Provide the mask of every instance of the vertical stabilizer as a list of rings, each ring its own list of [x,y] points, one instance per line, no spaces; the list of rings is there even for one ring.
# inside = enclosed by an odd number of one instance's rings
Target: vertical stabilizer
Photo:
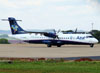
[[[16,21],[19,21],[15,19],[16,18],[10,17],[8,19],[10,26],[12,34],[24,34],[25,32],[17,23]]]

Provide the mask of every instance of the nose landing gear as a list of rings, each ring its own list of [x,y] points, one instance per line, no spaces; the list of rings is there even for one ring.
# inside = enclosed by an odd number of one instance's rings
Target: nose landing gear
[[[94,47],[94,44],[90,44],[90,47]]]

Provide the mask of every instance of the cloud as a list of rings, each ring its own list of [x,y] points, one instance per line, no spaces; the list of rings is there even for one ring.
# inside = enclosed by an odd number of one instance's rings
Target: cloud
[[[38,6],[42,5],[42,0],[23,0],[18,4],[22,5],[27,6]]]
[[[67,0],[48,0],[50,2],[62,2]],[[43,0],[45,1],[47,0],[45,0]]]
[[[8,7],[15,8],[19,8],[33,6],[38,6],[42,5],[42,0],[20,0],[20,2],[16,0],[0,0],[0,6],[10,8]]]
[[[72,27],[68,27],[71,28],[73,27],[73,24],[78,24],[82,23],[83,24],[88,24],[84,21],[89,21],[90,18],[91,20],[94,15],[96,19],[97,18],[96,15],[97,15],[99,19],[99,14],[96,13],[95,9],[97,9],[97,5],[99,5],[98,0],[94,1],[96,0],[20,0],[20,3],[19,0],[0,0],[0,7],[1,11],[0,12],[0,16],[1,18],[5,18],[10,17],[8,16],[15,17],[17,19],[21,19],[23,20],[22,25],[25,29],[33,29],[35,28],[44,29],[48,27],[49,28],[55,28],[55,29],[59,28],[63,27],[61,28],[65,28],[67,27],[66,24],[70,24],[68,25]],[[6,25],[5,27],[7,28]],[[27,26],[28,24],[28,28]],[[0,29],[2,29],[1,27]],[[37,26],[34,26],[35,25]],[[42,25],[44,26],[41,26]]]
[[[7,0],[0,0],[0,6],[5,7],[16,7],[16,5]]]
[[[93,8],[89,5],[80,5],[82,6],[76,5],[77,6],[73,5],[67,5],[65,6],[56,6],[54,7],[53,5],[52,9],[56,10],[56,12],[64,13],[64,14],[72,16],[75,15],[75,16],[80,15],[87,15],[88,14],[89,15],[94,13],[94,12]]]
[[[98,4],[100,4],[100,0],[88,0],[88,2],[92,2]]]
[[[96,8],[100,8],[100,0],[87,0],[92,6],[92,7]]]
[[[79,2],[83,0],[81,0],[48,0],[50,2]],[[47,0],[45,0],[43,0],[45,1]]]

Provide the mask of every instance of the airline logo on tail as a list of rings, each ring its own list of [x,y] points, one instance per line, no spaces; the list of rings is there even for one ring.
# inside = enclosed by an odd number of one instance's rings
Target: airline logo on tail
[[[11,24],[11,27],[14,31],[15,34],[18,30],[18,26],[13,24],[12,26]]]

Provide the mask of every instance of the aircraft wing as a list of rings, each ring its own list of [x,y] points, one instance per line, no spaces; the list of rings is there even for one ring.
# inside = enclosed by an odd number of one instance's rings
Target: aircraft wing
[[[58,37],[55,32],[42,31],[24,31],[27,33],[32,33],[41,34],[47,37],[55,38],[59,38]]]

